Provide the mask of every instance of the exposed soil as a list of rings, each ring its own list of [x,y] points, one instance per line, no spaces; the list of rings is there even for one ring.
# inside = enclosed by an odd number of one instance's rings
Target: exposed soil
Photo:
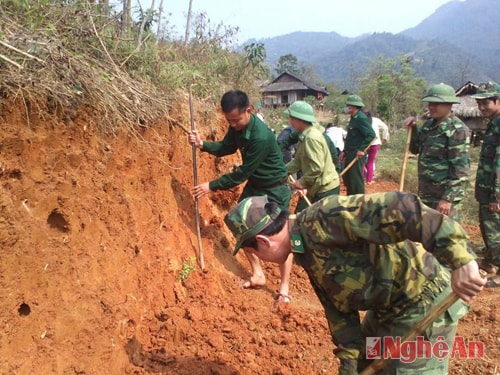
[[[196,260],[190,273],[190,265],[199,252],[194,205],[190,190],[193,185],[192,150],[182,129],[161,124],[135,135],[121,134],[112,137],[99,134],[95,126],[99,119],[90,117],[82,108],[68,125],[49,115],[31,115],[27,122],[24,104],[0,102],[0,304],[0,374],[242,374],[335,374],[338,367],[323,311],[302,270],[294,265],[291,287],[292,303],[275,306],[273,301],[278,289],[279,273],[277,266],[265,264],[268,280],[266,288],[243,291],[238,285],[238,279],[249,276],[249,266],[243,254],[232,258],[230,249],[234,241],[221,219],[238,198],[239,190],[217,193],[199,200],[205,273]],[[474,303],[470,312],[459,324],[459,334],[470,340],[481,340],[487,348],[483,359],[451,360],[451,374],[497,374],[500,370],[500,340],[498,291],[485,290]],[[198,153],[198,180],[204,182],[228,170],[237,157],[218,159]],[[226,126],[219,122],[212,126],[199,126],[203,136],[221,137]],[[376,181],[367,191],[389,191],[399,189],[396,183]],[[477,226],[466,226],[475,245],[480,246],[481,240]]]

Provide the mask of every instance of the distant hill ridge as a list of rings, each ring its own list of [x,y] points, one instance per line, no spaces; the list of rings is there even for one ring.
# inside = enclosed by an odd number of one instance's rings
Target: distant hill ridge
[[[500,71],[497,66],[500,56],[500,0],[468,0],[464,2],[453,1],[442,6],[418,25],[397,34],[385,33],[366,34],[355,38],[344,37],[335,32],[296,32],[276,37],[257,40],[265,45],[268,64],[273,68],[280,57],[289,54],[295,55],[301,65],[311,66],[321,79],[327,82],[332,82],[343,88],[351,88],[353,76],[362,75],[372,60],[376,60],[381,54],[385,57],[409,56],[418,75],[424,78],[430,83],[445,82],[457,88],[467,81],[482,82],[490,80],[500,81]],[[245,43],[256,42],[255,38]]]

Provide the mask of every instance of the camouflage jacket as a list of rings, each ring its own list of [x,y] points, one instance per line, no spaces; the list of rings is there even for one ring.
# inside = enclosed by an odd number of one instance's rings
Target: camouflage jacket
[[[489,122],[485,133],[478,164],[475,187],[475,196],[478,202],[484,204],[500,202],[500,114]]]
[[[466,183],[468,179],[470,164],[469,154],[470,142],[470,132],[466,125],[454,115],[438,124],[435,120],[429,119],[422,126],[415,129],[412,134],[410,148],[411,152],[419,155],[418,162],[418,185],[419,195],[427,204],[444,199],[448,201],[457,203],[461,202],[464,196]]]
[[[405,308],[419,301],[428,304],[449,285],[449,275],[437,260],[455,269],[475,259],[467,234],[458,223],[422,204],[415,194],[393,192],[367,195],[339,196],[330,196],[319,201],[290,219],[290,232],[295,261],[304,268],[325,310],[333,340],[337,348],[335,352],[339,358],[356,359],[361,348],[361,325],[358,311],[372,310],[382,319],[389,319],[405,313]]]

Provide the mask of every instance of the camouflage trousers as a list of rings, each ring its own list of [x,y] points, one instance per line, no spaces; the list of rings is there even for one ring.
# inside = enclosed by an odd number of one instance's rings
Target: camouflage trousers
[[[459,300],[433,323],[421,336],[418,340],[414,340],[413,350],[402,350],[400,360],[395,359],[377,374],[390,375],[440,375],[447,374],[449,357],[439,358],[433,355],[423,355],[422,351],[417,355],[418,349],[428,351],[437,342],[446,342],[451,351],[455,337],[458,321],[468,310],[468,305]],[[390,350],[389,346],[396,342],[398,337],[403,338],[409,330],[426,315],[433,305],[437,304],[451,292],[452,288],[448,287],[436,297],[432,304],[420,302],[408,308],[398,316],[382,317],[371,311],[367,312],[362,324],[362,332],[364,337],[381,338],[381,353],[385,353],[383,349]],[[366,359],[366,353],[361,351],[358,363],[358,368],[360,372],[372,362]],[[419,340],[427,343],[424,345],[417,345]],[[413,348],[409,344],[406,348]],[[385,343],[388,347],[384,348]]]
[[[488,204],[479,204],[479,223],[482,236],[486,249],[483,262],[500,268],[500,213],[490,211]]]
[[[461,220],[461,218],[462,202],[461,201],[457,202],[452,202],[451,213],[447,216],[454,220],[458,222],[462,221]],[[434,209],[436,209],[439,203],[439,200],[429,199],[425,197],[420,197],[423,203],[428,206]]]

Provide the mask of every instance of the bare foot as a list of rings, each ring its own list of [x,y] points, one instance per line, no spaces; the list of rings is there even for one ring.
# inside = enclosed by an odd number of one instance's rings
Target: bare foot
[[[249,278],[240,280],[239,283],[240,287],[247,289],[248,288],[259,288],[265,285],[266,283],[266,279],[264,275],[263,274],[261,275],[253,275]]]

